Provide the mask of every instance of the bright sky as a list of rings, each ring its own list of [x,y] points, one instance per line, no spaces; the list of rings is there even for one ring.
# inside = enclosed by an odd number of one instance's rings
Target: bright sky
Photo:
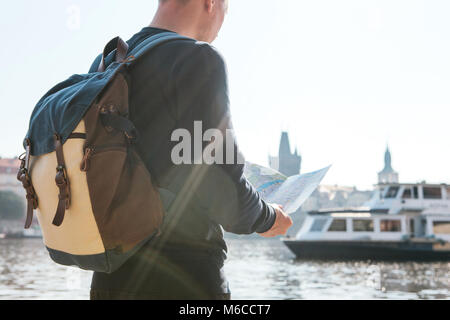
[[[282,129],[290,132],[292,149],[297,146],[303,157],[302,171],[307,172],[334,164],[325,180],[324,184],[354,185],[365,189],[377,182],[377,172],[383,168],[384,151],[388,142],[392,152],[393,166],[400,174],[401,182],[429,181],[450,183],[450,18],[450,0],[230,0],[230,11],[219,38],[214,44],[223,54],[228,64],[232,113],[238,141],[247,159],[267,166],[269,153],[276,155]],[[22,152],[21,142],[26,132],[30,115],[39,98],[55,84],[75,73],[85,73],[93,59],[110,39],[117,35],[127,39],[150,23],[158,0],[119,1],[115,0],[43,0],[37,1],[17,0],[4,3],[0,11],[1,61],[0,86],[1,107],[0,128],[0,155],[6,157],[15,156]]]

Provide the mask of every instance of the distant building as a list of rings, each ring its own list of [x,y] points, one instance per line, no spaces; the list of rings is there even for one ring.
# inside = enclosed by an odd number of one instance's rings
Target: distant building
[[[391,162],[392,162],[391,154],[388,146],[385,153],[385,164],[384,169],[380,172],[378,174],[378,183],[398,183],[399,181],[399,176],[397,172],[393,170]]]
[[[17,173],[20,167],[20,162],[17,158],[13,159],[0,159],[0,191],[11,191],[22,197],[25,199],[25,191],[22,186],[22,185],[17,179]]]
[[[279,165],[279,159],[278,157],[270,156],[269,154],[269,164],[270,168],[271,168],[278,171]]]
[[[278,171],[287,176],[291,176],[299,174],[301,169],[301,165],[302,157],[298,153],[297,148],[292,155],[290,145],[288,134],[287,132],[282,132],[280,144],[278,157],[269,156],[269,166],[273,169]]]

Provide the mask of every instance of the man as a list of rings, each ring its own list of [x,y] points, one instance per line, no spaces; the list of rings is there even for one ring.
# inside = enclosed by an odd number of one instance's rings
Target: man
[[[131,69],[130,116],[140,134],[138,149],[154,180],[161,189],[161,195],[167,212],[161,235],[147,244],[120,269],[111,275],[94,273],[91,291],[91,299],[230,299],[230,292],[223,270],[227,249],[223,236],[223,230],[238,234],[250,234],[256,232],[265,237],[284,235],[292,224],[291,218],[285,214],[279,206],[266,204],[243,175],[243,164],[236,160],[231,164],[224,161],[209,165],[201,163],[175,165],[172,156],[173,150],[179,141],[172,141],[175,130],[184,129],[195,135],[195,123],[201,123],[203,131],[210,129],[218,129],[226,136],[225,131],[232,128],[229,112],[226,69],[222,57],[209,44],[216,38],[224,20],[228,4],[228,0],[160,0],[159,7],[153,22],[128,41],[131,50],[149,36],[169,31],[194,39],[190,41],[173,41],[158,47]],[[240,153],[233,139],[232,150],[225,151]],[[95,71],[98,64],[98,58],[90,70]],[[228,135],[224,142],[224,147],[231,139]]]

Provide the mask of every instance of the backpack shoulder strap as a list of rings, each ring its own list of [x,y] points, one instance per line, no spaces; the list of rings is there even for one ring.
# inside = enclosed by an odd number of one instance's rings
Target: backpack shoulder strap
[[[180,40],[191,41],[196,41],[196,40],[171,32],[163,32],[149,37],[143,41],[130,52],[128,53],[127,57],[123,63],[131,64],[135,62],[144,56],[150,51],[155,48],[163,44],[168,42]]]
[[[108,43],[103,53],[97,57],[90,69],[89,73],[96,72],[101,72],[109,66],[109,64],[116,60],[116,62],[124,62],[128,64],[132,64],[152,49],[165,43],[178,40],[183,40],[196,41],[196,40],[171,32],[162,32],[147,38],[143,41],[130,52],[126,52],[126,50],[124,55],[125,42],[118,37],[115,38]]]

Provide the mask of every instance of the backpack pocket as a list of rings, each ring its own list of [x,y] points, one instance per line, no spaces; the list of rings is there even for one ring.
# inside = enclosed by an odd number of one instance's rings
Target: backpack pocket
[[[144,164],[131,146],[115,145],[106,145],[87,148],[86,152],[89,156],[86,162],[87,172],[87,181],[94,214],[106,250],[114,250],[118,252],[127,252],[139,243],[158,231],[163,219],[161,204],[159,194],[152,184],[151,178]]]
[[[80,139],[71,139],[64,144],[63,149],[66,160],[66,167],[71,189],[71,206],[66,212],[64,221],[61,226],[56,226],[52,223],[58,203],[58,196],[59,192],[58,188],[55,184],[55,170],[57,163],[55,152],[37,157],[32,157],[31,162],[31,173],[34,185],[39,201],[37,216],[43,233],[45,246],[50,249],[74,255],[94,255],[103,253],[105,250],[92,207],[89,193],[86,173],[80,170],[80,164],[83,158],[83,152],[84,140]],[[74,132],[85,133],[84,123],[82,120]]]

